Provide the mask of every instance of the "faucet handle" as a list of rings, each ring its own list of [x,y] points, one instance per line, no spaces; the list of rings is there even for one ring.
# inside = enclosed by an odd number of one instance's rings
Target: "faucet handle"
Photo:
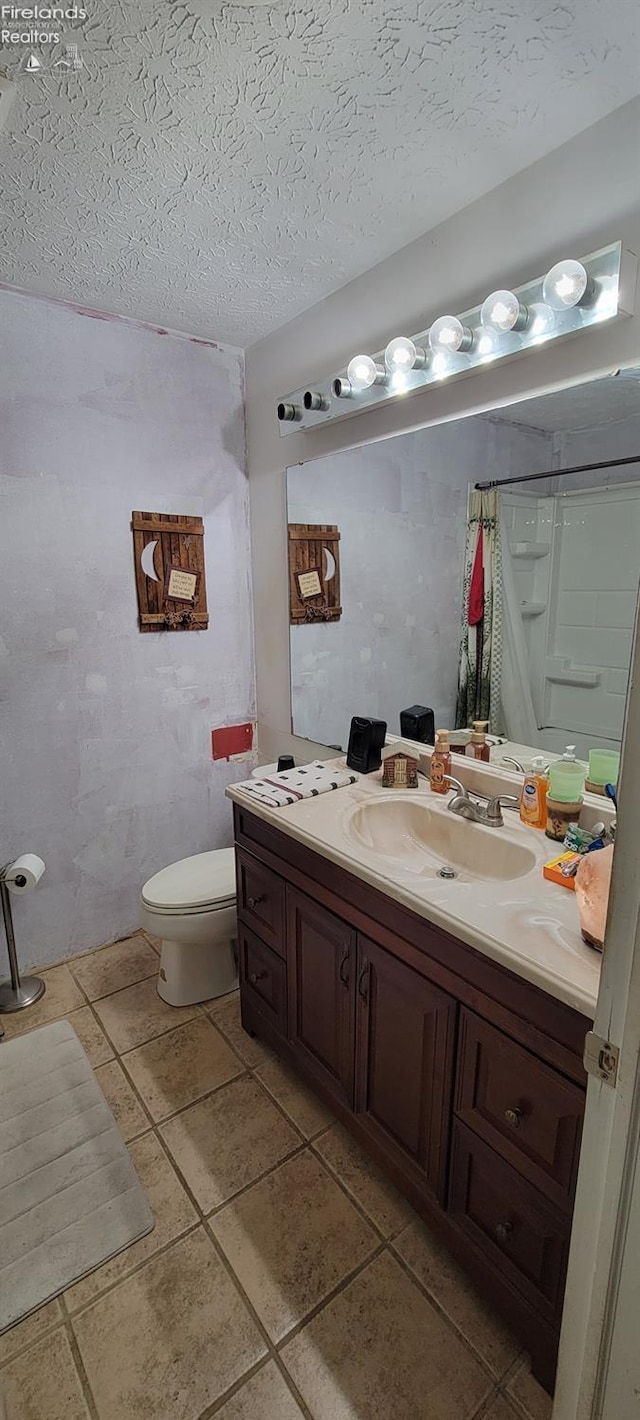
[[[520,802],[519,796],[509,795],[497,795],[489,800],[486,811],[486,822],[494,826],[502,826],[504,822],[502,811],[502,807],[519,808]]]

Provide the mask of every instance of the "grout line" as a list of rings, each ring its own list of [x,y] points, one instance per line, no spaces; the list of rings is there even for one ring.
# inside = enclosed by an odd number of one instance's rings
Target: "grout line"
[[[151,939],[151,934],[148,933],[146,929],[140,927],[139,931],[142,936],[146,939],[149,945],[156,954],[159,960],[161,953],[161,948],[156,947],[154,943]]]
[[[202,1221],[200,1216],[155,1251],[144,1258],[129,1270],[114,1279],[72,1311],[64,1293],[59,1295],[65,1297],[65,1303],[71,1325],[82,1315],[123,1283],[138,1273],[151,1262],[162,1256],[176,1243],[183,1240],[202,1226]],[[69,1284],[68,1291],[94,1274],[89,1273],[75,1282]],[[106,1259],[106,1263],[114,1259]]]
[[[194,1014],[185,1021],[177,1021],[171,1024],[145,1039],[133,1045],[129,1045],[123,1050],[119,1050],[115,1044],[100,1016],[94,1008],[94,1003],[87,1002],[92,1008],[102,1031],[106,1035],[110,1045],[118,1058],[123,1055],[150,1043],[154,1040],[160,1039],[164,1036],[177,1029],[182,1025],[190,1024],[192,1020],[201,1019],[201,1014],[195,1009]],[[100,998],[100,1001],[105,1001],[131,988],[125,987],[112,993],[107,997]],[[152,976],[142,980],[153,980]],[[133,983],[138,985],[143,983]]]
[[[21,965],[21,974],[36,974],[41,975],[64,966],[70,967],[71,962],[87,958],[97,952],[139,935],[146,935],[144,929],[135,927],[110,942],[101,942],[90,948],[80,951],[75,950],[66,956],[44,963],[32,962]]]
[[[274,1353],[269,1352],[263,1359],[243,1375],[238,1381],[199,1416],[197,1420],[213,1420],[237,1394],[243,1390],[245,1385],[270,1364],[274,1364],[291,1393],[305,1420],[316,1420],[306,1405],[295,1384],[284,1368],[279,1362],[279,1357]]]
[[[526,1352],[521,1352],[512,1366],[502,1379],[500,1389],[502,1395],[517,1417],[522,1417],[522,1420],[534,1420],[533,1416],[522,1399],[511,1392],[507,1390],[507,1386],[521,1369],[523,1360],[529,1367],[529,1359]],[[553,1404],[552,1398],[548,1396],[549,1406]]]
[[[366,1210],[364,1206],[356,1196],[352,1194],[344,1181],[328,1162],[313,1146],[313,1141],[310,1141],[309,1147],[315,1158],[327,1172],[329,1176],[340,1188],[350,1203],[371,1228],[384,1245],[388,1244],[388,1239],[379,1225]]]
[[[125,991],[141,984],[145,981],[155,979],[157,975],[157,971],[153,970],[127,983],[127,985],[122,987],[117,987],[98,996],[92,997],[87,996],[87,1004],[95,1005],[122,991]],[[74,975],[74,979],[78,987],[86,995],[85,989]]]
[[[497,1375],[493,1372],[482,1354],[479,1350],[445,1309],[436,1295],[432,1293],[426,1285],[412,1270],[406,1261],[393,1245],[393,1240],[389,1240],[388,1245],[393,1257],[408,1277],[446,1323],[490,1378],[494,1386],[500,1386],[513,1365],[513,1361],[509,1362],[505,1369]]]
[[[116,1055],[113,1059],[93,1068],[95,1074],[109,1065],[116,1064],[121,1068],[125,1081],[129,1086],[137,1102],[141,1107],[148,1122],[147,1127],[138,1131],[127,1140],[122,1136],[126,1147],[143,1134],[154,1128],[154,1121],[146,1104],[124,1067],[122,1058]],[[115,1120],[115,1111],[111,1109],[113,1115]],[[107,1104],[111,1107],[107,1098]]]
[[[225,1252],[209,1224],[209,1220],[205,1220],[205,1228],[229,1276],[242,1298],[268,1347],[270,1357],[275,1360],[305,1417],[314,1418],[302,1398],[280,1355],[280,1351],[350,1284],[361,1272],[381,1255],[384,1249],[380,1245],[339,1281],[339,1283],[293,1326],[286,1333],[277,1343],[273,1341]]]
[[[253,1188],[263,1181],[280,1168],[298,1158],[305,1152],[305,1144],[301,1143],[260,1173],[248,1183],[240,1188],[221,1203],[202,1216],[207,1221],[216,1218],[224,1209],[236,1203]],[[179,1173],[179,1165],[176,1169]]]
[[[293,1395],[296,1402],[306,1420],[318,1420],[314,1416],[311,1410],[307,1405],[302,1394],[298,1388],[293,1378],[287,1369],[278,1352],[276,1352],[274,1358],[277,1367],[286,1384]]]
[[[239,1068],[238,1072],[188,1102],[172,1112],[157,1119],[152,1116],[150,1106],[146,1103],[126,1062],[127,1053],[132,1055],[133,1051],[129,1051],[124,1055],[117,1057],[126,1077],[138,1097],[145,1106],[145,1110],[149,1117],[153,1128],[160,1129],[193,1108],[232,1084],[236,1083],[250,1074],[250,1073],[237,1056]]]
[[[95,1024],[103,1034],[134,1095],[149,1120],[149,1127],[134,1137],[138,1139],[153,1134],[196,1213],[195,1221],[71,1313],[65,1292],[58,1295],[63,1315],[42,1334],[47,1337],[62,1323],[69,1340],[92,1420],[99,1420],[96,1404],[83,1364],[73,1326],[75,1319],[106,1297],[111,1292],[192,1233],[203,1228],[225,1270],[253,1320],[267,1353],[201,1414],[198,1420],[210,1420],[272,1359],[305,1419],[315,1420],[288,1371],[280,1353],[305,1327],[386,1251],[399,1264],[411,1282],[440,1315],[490,1381],[490,1388],[469,1420],[485,1420],[499,1394],[525,1420],[532,1420],[520,1402],[506,1392],[506,1385],[517,1372],[523,1358],[520,1351],[499,1378],[489,1372],[485,1362],[437,1300],[398,1253],[394,1244],[408,1222],[388,1238],[336,1171],[314,1146],[320,1137],[333,1127],[335,1120],[323,1125],[309,1138],[257,1073],[271,1059],[279,1059],[272,1051],[252,1064],[245,1060],[217,1017],[204,1007],[196,1008],[193,1016],[120,1053],[71,968],[70,973],[91,1012]],[[378,1245],[276,1343],[271,1339],[212,1227],[218,1215],[257,1185],[306,1151],[315,1159],[371,1230]],[[205,1215],[160,1132],[165,1125],[244,1077],[253,1079],[300,1140],[295,1148]],[[126,1065],[125,1056],[202,1017],[211,1023],[231,1050],[239,1066],[238,1073],[160,1121],[154,1120]],[[135,981],[95,1000],[105,1000],[140,983]],[[15,1358],[35,1346],[41,1337],[16,1351]],[[65,1019],[81,1008],[76,1006],[56,1019]],[[127,935],[147,937],[144,930]]]
[[[13,1351],[0,1361],[0,1377],[3,1370],[28,1351],[50,1336],[52,1332],[64,1326],[66,1315],[63,1308],[63,1315],[57,1317],[40,1333],[36,1337],[24,1342]],[[27,1318],[22,1318],[0,1336],[0,1342],[6,1336],[10,1336],[12,1330],[18,1330]],[[30,1316],[36,1315],[56,1298],[41,1304],[41,1308],[37,1308]],[[61,1293],[56,1300],[62,1301]],[[0,1408],[0,1417],[4,1419]]]
[[[215,1401],[210,1404],[197,1418],[197,1420],[210,1420],[231,1400],[241,1391],[245,1384],[259,1374],[273,1358],[267,1353],[246,1372]]]
[[[112,1052],[112,1058],[119,1059],[119,1053],[117,1052],[114,1044],[95,1011],[92,1003],[87,1002],[87,1006],[91,1013],[94,1023],[98,1028],[99,1032],[104,1036]],[[103,1064],[110,1063],[110,1061],[104,1061]],[[101,1068],[99,1066],[91,1068]]]
[[[77,1340],[69,1319],[65,1326],[65,1330],[79,1378],[85,1402],[92,1420],[99,1420],[98,1411],[96,1403],[86,1371]]]
[[[479,1406],[473,1413],[469,1420],[486,1420],[490,1413],[496,1400],[502,1397],[498,1386],[494,1386],[488,1394],[484,1397]]]
[[[308,1313],[290,1328],[282,1338],[275,1344],[278,1355],[294,1339],[326,1308],[344,1291],[371,1265],[383,1256],[385,1249],[383,1243],[378,1243],[375,1248],[346,1274],[339,1281]]]
[[[232,1267],[225,1252],[206,1220],[204,1226],[206,1232],[219,1259],[236,1290],[239,1294],[261,1337],[267,1349],[267,1353],[263,1360],[263,1365],[270,1359],[274,1361],[286,1380],[301,1408],[306,1419],[315,1420],[302,1400],[298,1400],[297,1390],[281,1362],[274,1343],[236,1273]],[[223,1396],[215,1405],[219,1410],[222,1406]]]

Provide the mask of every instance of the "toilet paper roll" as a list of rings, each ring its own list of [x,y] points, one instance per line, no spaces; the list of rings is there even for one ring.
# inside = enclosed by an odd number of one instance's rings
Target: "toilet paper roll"
[[[19,856],[6,870],[6,885],[10,892],[17,894],[25,894],[34,889],[40,880],[45,870],[45,862],[36,855],[27,853]]]

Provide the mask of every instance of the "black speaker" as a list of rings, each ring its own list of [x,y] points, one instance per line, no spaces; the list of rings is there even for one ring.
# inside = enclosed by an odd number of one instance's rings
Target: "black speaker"
[[[355,717],[351,721],[347,757],[347,766],[365,775],[381,767],[381,752],[386,740],[387,723],[373,718]]]
[[[402,736],[421,743],[434,744],[435,740],[435,730],[434,711],[424,706],[416,705],[400,712],[400,731]]]

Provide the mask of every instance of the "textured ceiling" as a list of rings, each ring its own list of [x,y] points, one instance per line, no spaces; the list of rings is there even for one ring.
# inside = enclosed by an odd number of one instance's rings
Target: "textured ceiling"
[[[240,345],[251,343],[632,97],[638,88],[639,8],[634,0],[283,0],[253,8],[221,0],[83,0],[89,18],[66,36],[78,41],[86,69],[66,77],[24,75],[0,145],[0,279],[23,288]],[[16,50],[6,47],[0,57],[11,73],[16,68]]]
[[[585,382],[558,392],[520,402],[499,411],[497,417],[502,422],[510,422],[548,432],[566,432],[600,428],[604,425],[628,420],[634,418],[640,420],[640,368],[634,368],[606,378]]]

